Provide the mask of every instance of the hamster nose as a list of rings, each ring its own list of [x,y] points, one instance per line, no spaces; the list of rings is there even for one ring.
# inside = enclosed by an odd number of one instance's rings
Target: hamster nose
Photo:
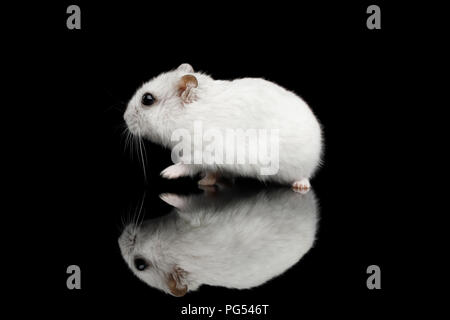
[[[149,263],[143,258],[141,257],[138,257],[134,258],[134,265],[137,270],[142,271],[148,268],[149,267]]]
[[[139,132],[139,127],[138,118],[136,114],[131,111],[127,111],[126,113],[125,111],[124,118],[125,122],[129,130],[132,134],[135,134]]]

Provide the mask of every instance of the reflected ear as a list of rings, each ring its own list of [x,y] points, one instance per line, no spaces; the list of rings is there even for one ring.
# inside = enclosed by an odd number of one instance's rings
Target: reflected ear
[[[185,75],[179,80],[178,85],[179,95],[185,104],[186,103],[190,103],[196,100],[195,90],[198,86],[198,82],[196,77],[188,74],[189,75]]]
[[[171,193],[164,193],[159,195],[160,199],[161,199],[168,204],[178,209],[182,209],[188,206],[188,201],[186,197]]]
[[[186,73],[194,73],[194,69],[193,68],[190,64],[186,63],[184,63],[180,65],[177,69],[178,71],[182,71]]]
[[[185,277],[187,273],[182,269],[178,267],[175,267],[172,273],[168,275],[167,284],[169,289],[172,294],[177,297],[181,297],[185,295],[186,294],[188,289],[187,285],[182,284],[182,281],[184,277]]]

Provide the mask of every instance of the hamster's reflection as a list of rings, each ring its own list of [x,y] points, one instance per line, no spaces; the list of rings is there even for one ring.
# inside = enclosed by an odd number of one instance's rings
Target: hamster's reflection
[[[185,196],[173,194],[162,194],[161,199],[176,208],[166,216],[144,221],[141,225],[130,224],[126,226],[119,240],[122,255],[134,274],[149,285],[175,296],[183,296],[186,292],[196,290],[203,284],[241,289],[250,288],[260,285],[284,272],[300,260],[303,255],[312,247],[315,238],[318,217],[316,200],[313,191],[303,195],[284,188],[255,191],[244,190],[233,187],[233,189],[220,189],[216,192]]]

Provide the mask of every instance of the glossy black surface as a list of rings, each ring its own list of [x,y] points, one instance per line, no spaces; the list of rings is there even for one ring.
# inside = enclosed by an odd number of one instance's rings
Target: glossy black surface
[[[124,314],[130,317],[169,319],[181,319],[180,308],[187,305],[220,306],[226,304],[270,304],[270,310],[265,319],[296,318],[303,314],[320,314],[331,311],[336,315],[363,318],[369,309],[371,315],[382,314],[391,304],[397,284],[394,279],[396,248],[392,239],[392,216],[399,212],[394,200],[396,191],[391,189],[387,179],[396,163],[395,156],[400,147],[393,137],[396,113],[402,113],[393,92],[399,84],[391,72],[397,67],[390,49],[397,41],[391,12],[385,13],[382,30],[370,33],[365,26],[365,5],[270,6],[261,4],[246,7],[224,4],[220,7],[193,8],[190,4],[177,5],[107,4],[96,6],[82,1],[82,31],[68,31],[65,27],[65,4],[46,8],[38,46],[33,54],[34,67],[45,83],[40,91],[39,108],[33,107],[28,116],[36,120],[28,138],[29,167],[32,185],[26,192],[24,203],[33,215],[33,229],[37,233],[38,249],[25,249],[36,262],[38,288],[45,288],[45,300],[78,313]],[[146,193],[144,206],[146,218],[164,215],[172,209],[157,197],[164,192],[187,194],[200,193],[195,180],[185,178],[174,181],[161,180],[159,173],[171,163],[169,151],[147,142],[146,180],[137,156],[124,149],[122,117],[127,101],[145,80],[186,62],[218,79],[229,79],[247,76],[267,78],[301,95],[309,104],[323,125],[325,137],[325,154],[323,166],[311,183],[319,202],[320,218],[316,244],[298,263],[279,277],[259,287],[247,291],[206,286],[181,298],[171,297],[149,287],[132,275],[122,258],[117,243],[121,231],[121,219],[132,212]],[[82,290],[69,292],[66,287],[66,267],[72,264],[80,265],[82,272]],[[366,286],[366,267],[372,264],[380,265],[382,272],[382,291],[369,291]],[[239,186],[250,190],[263,187],[254,181],[239,179]]]

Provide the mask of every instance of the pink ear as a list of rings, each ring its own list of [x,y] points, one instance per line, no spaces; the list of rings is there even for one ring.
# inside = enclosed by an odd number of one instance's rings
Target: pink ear
[[[179,297],[183,296],[187,293],[188,289],[187,285],[182,285],[181,283],[181,279],[186,275],[186,271],[178,267],[175,267],[172,273],[168,275],[167,281],[167,285],[169,289],[174,296]]]
[[[194,73],[194,69],[193,68],[190,64],[186,63],[184,63],[180,65],[177,69],[177,70],[182,71],[186,73]]]
[[[194,101],[195,101],[195,90],[198,86],[198,82],[196,77],[192,75],[184,75],[180,80],[178,84],[179,94],[182,99],[184,103],[190,103]]]
[[[197,88],[198,86],[198,82],[195,76],[191,75],[184,75],[180,80],[179,85],[179,89],[182,91],[192,88]]]
[[[177,285],[177,283],[174,279],[172,275],[170,275],[167,284],[169,288],[169,289],[173,295],[177,297],[181,297],[185,295],[187,292],[187,286],[182,286],[180,289]]]

